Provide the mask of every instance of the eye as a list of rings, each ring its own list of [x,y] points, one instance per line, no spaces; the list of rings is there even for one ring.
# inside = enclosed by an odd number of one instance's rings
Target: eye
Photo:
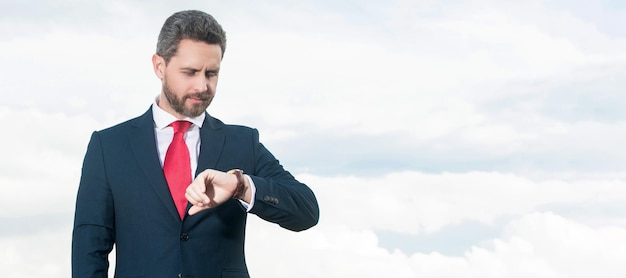
[[[205,74],[206,77],[209,78],[214,77],[218,75],[218,72],[216,71],[207,71]]]

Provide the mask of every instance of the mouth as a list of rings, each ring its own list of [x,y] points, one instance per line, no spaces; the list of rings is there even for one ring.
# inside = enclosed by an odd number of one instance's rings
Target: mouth
[[[194,97],[190,97],[188,98],[191,102],[196,103],[201,103],[205,101],[204,99]]]
[[[207,101],[211,99],[209,94],[201,93],[198,94],[197,94],[186,96],[186,99],[189,99],[191,102],[196,103],[202,103]]]

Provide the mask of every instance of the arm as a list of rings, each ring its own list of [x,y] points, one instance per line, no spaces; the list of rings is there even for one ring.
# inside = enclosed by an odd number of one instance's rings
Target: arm
[[[107,181],[100,140],[98,134],[93,132],[83,164],[82,173],[77,197],[72,242],[72,277],[107,277],[108,267],[108,255],[112,249],[114,241],[114,213],[112,193]]]
[[[315,196],[311,189],[306,185],[298,181],[287,171],[282,166],[279,162],[258,140],[258,132],[254,129],[255,159],[255,167],[254,171],[248,174],[254,182],[256,189],[254,205],[250,212],[257,215],[263,219],[280,225],[282,227],[294,231],[301,231],[312,227],[318,223],[319,219],[319,207]]]
[[[208,169],[201,172],[187,189],[186,194],[187,200],[193,204],[188,214],[193,215],[203,210],[217,206],[231,199],[237,190],[238,183],[244,183],[242,194],[238,198],[249,204],[254,200],[252,208],[249,212],[257,215],[263,219],[278,224],[282,227],[294,231],[302,231],[316,225],[319,219],[319,208],[314,194],[309,187],[295,179],[289,172],[285,171],[276,159],[258,140],[258,133],[255,129],[251,131],[251,139],[252,147],[245,157],[252,159],[244,171],[254,183],[256,191],[251,190],[250,183],[246,177],[240,182],[235,175],[213,169]]]

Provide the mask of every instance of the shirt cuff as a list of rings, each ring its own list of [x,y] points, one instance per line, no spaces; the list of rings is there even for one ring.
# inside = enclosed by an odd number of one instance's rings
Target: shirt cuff
[[[246,212],[249,212],[252,208],[254,204],[255,198],[256,188],[253,181],[248,175],[244,175],[248,180],[250,185],[251,195],[251,203],[249,204],[246,202],[242,200],[239,200]]]

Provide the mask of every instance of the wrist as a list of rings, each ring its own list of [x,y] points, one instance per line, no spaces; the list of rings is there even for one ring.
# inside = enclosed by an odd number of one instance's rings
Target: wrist
[[[233,169],[226,172],[229,174],[234,174],[237,180],[236,187],[233,194],[232,198],[238,199],[242,199],[245,194],[246,188],[245,183],[246,185],[243,175],[243,171],[239,169]]]

